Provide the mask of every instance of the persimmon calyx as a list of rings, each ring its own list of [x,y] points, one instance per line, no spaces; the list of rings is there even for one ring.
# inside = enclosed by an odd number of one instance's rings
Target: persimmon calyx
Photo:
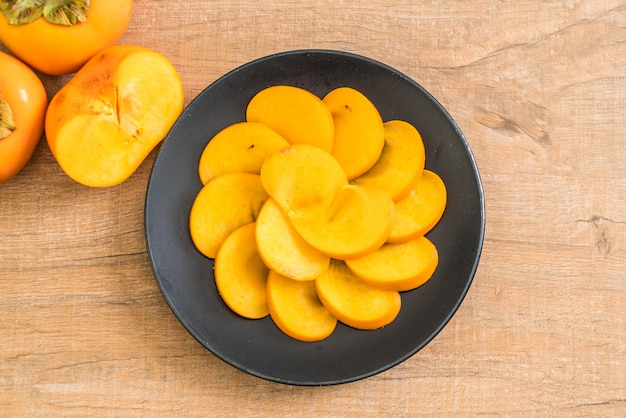
[[[87,21],[90,3],[88,0],[0,0],[0,10],[5,16],[9,24],[14,25],[28,24],[42,17],[49,23],[66,26],[70,26]]]
[[[9,104],[6,100],[0,98],[0,140],[5,138],[9,136],[16,128],[15,121],[14,123],[13,113]]]

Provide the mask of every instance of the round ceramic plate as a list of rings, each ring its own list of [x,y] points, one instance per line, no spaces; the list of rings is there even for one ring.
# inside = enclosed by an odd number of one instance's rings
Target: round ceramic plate
[[[454,121],[436,100],[418,84],[396,70],[369,58],[337,51],[308,50],[281,53],[256,60],[231,71],[210,85],[189,104],[163,142],[154,164],[148,184],[145,208],[145,230],[149,255],[156,280],[165,299],[180,322],[209,351],[238,369],[267,380],[296,385],[327,385],[349,382],[375,375],[396,365],[415,354],[437,335],[451,318],[467,293],[478,265],[484,234],[484,207],[482,187],[476,165],[467,143]],[[304,88],[321,97],[336,87],[350,86],[365,94],[379,110],[383,120],[400,119],[411,123],[419,130],[425,143],[427,168],[439,174],[447,186],[448,204],[441,221],[428,235],[439,250],[439,266],[431,279],[418,289],[402,293],[402,308],[397,318],[389,325],[374,331],[356,330],[339,323],[331,336],[320,342],[306,343],[295,340],[282,333],[268,317],[258,320],[245,319],[233,313],[222,301],[214,284],[213,261],[197,252],[190,238],[188,221],[191,205],[202,186],[197,173],[199,159],[205,146],[218,131],[245,118],[246,105],[257,91],[272,85],[291,85]]]

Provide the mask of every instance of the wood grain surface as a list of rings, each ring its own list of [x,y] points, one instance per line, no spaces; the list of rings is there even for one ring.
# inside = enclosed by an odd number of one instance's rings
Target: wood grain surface
[[[74,182],[61,171],[43,139],[29,164],[16,178],[0,187],[0,416],[182,416],[442,416],[626,416],[626,3],[622,0],[535,1],[458,0],[370,0],[366,2],[345,0],[183,1],[136,0],[131,24],[120,43],[145,45],[166,55],[181,73],[187,103],[221,75],[250,60],[281,51],[306,48],[327,48],[363,54],[399,69],[429,90],[454,117],[472,148],[484,185],[487,225],[482,258],[471,289],[455,317],[428,346],[397,367],[365,380],[331,387],[295,387],[273,383],[242,373],[213,356],[191,337],[171,312],[153,279],[144,239],[143,212],[146,187],[156,149],[128,181],[108,189],[87,188]],[[50,97],[70,78],[42,76]]]

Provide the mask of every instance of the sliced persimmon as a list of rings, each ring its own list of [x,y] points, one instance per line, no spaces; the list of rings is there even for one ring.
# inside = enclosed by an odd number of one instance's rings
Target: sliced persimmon
[[[407,122],[399,120],[393,120],[384,123],[384,146],[381,154],[374,166],[366,172],[352,181],[354,184],[365,185],[379,188],[389,193],[394,201],[400,200],[409,194],[421,176],[425,163],[425,150],[421,136],[415,127]]]
[[[255,221],[262,205],[268,197],[260,179],[259,175],[247,173],[228,173],[217,177],[207,183],[200,191],[193,202],[190,213],[189,226],[192,240],[197,249],[207,257],[215,258],[222,243],[230,233],[244,225]]]
[[[263,162],[273,153],[289,145],[287,141],[277,133],[263,124],[251,122],[241,122],[229,126],[218,132],[205,147],[201,156],[198,167],[198,173],[202,183],[206,184],[211,179],[219,175],[231,172],[245,172],[255,174],[259,174]]]
[[[288,215],[291,222],[297,232],[311,245],[330,257],[340,259],[357,258],[372,252],[381,246],[386,240],[393,224],[395,206],[389,195],[381,190],[364,186],[346,185],[339,191],[330,205],[326,207],[319,207],[313,210]]]
[[[431,230],[439,221],[444,213],[447,202],[447,194],[446,187],[442,179],[435,172],[428,170],[424,170],[418,182],[409,195],[395,204],[396,212],[394,224],[388,238],[388,242],[404,242],[425,234]]]
[[[258,251],[267,266],[278,273],[295,280],[312,280],[328,268],[330,258],[313,247],[298,234],[291,224],[287,216],[280,208],[273,198],[269,198],[262,207],[256,222],[257,228],[256,236]]]
[[[273,154],[263,163],[260,174],[262,182],[268,193],[287,214],[305,211],[317,206],[328,206],[338,191],[347,184],[347,180],[341,167],[335,159],[327,152],[315,146],[304,144],[296,144],[283,149]]]
[[[257,93],[248,104],[246,111],[246,120],[250,122],[258,122],[266,125],[277,132],[291,144],[298,144],[302,143],[314,145],[328,152],[332,151],[334,140],[334,121],[329,109],[325,106],[319,97],[304,89],[294,86],[279,85],[266,88]]]
[[[215,260],[214,271],[216,285],[220,295],[228,307],[240,316],[251,319],[259,319],[268,315],[267,298],[267,281],[269,270],[257,252],[255,236],[256,227],[255,223],[250,223],[239,228],[229,234],[220,247]]]
[[[326,272],[319,276],[315,281],[318,296],[328,311],[340,321],[349,326],[359,329],[376,329],[389,324],[395,319],[401,308],[401,298],[399,292],[380,289],[367,283],[355,275],[346,265],[343,261],[333,260]]]
[[[397,291],[408,291],[420,286],[430,279],[436,269],[438,262],[438,253],[436,247],[428,238],[422,236],[413,240],[402,243],[387,243],[375,252],[358,259],[346,260],[346,265],[359,277],[366,282],[378,288]]]
[[[324,306],[319,299],[316,292],[315,281],[296,281],[270,270],[267,283],[267,302],[270,315],[277,327],[290,337],[307,342],[319,341],[329,336],[335,329],[337,320]]]
[[[349,87],[341,87],[331,91],[323,98],[323,102],[331,112],[334,122],[334,145],[331,153],[338,161],[344,170],[348,179],[352,179],[362,174],[371,168],[377,161],[382,151],[384,144],[384,138],[383,121],[374,104],[364,95],[357,90]]]

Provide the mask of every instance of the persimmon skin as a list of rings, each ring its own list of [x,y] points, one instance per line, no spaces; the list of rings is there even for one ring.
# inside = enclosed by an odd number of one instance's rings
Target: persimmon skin
[[[66,26],[49,23],[42,17],[30,23],[19,25],[10,25],[4,15],[0,12],[0,39],[7,48],[23,61],[42,73],[56,76],[74,73],[92,57],[97,53],[107,47],[114,45],[124,34],[132,18],[133,0],[90,0],[88,22]]]
[[[6,100],[12,110],[16,129],[4,139],[0,139],[0,184],[7,182],[18,174],[30,159],[43,133],[45,114],[47,106],[47,97],[45,89],[39,78],[29,67],[13,56],[0,51],[0,98]]]

